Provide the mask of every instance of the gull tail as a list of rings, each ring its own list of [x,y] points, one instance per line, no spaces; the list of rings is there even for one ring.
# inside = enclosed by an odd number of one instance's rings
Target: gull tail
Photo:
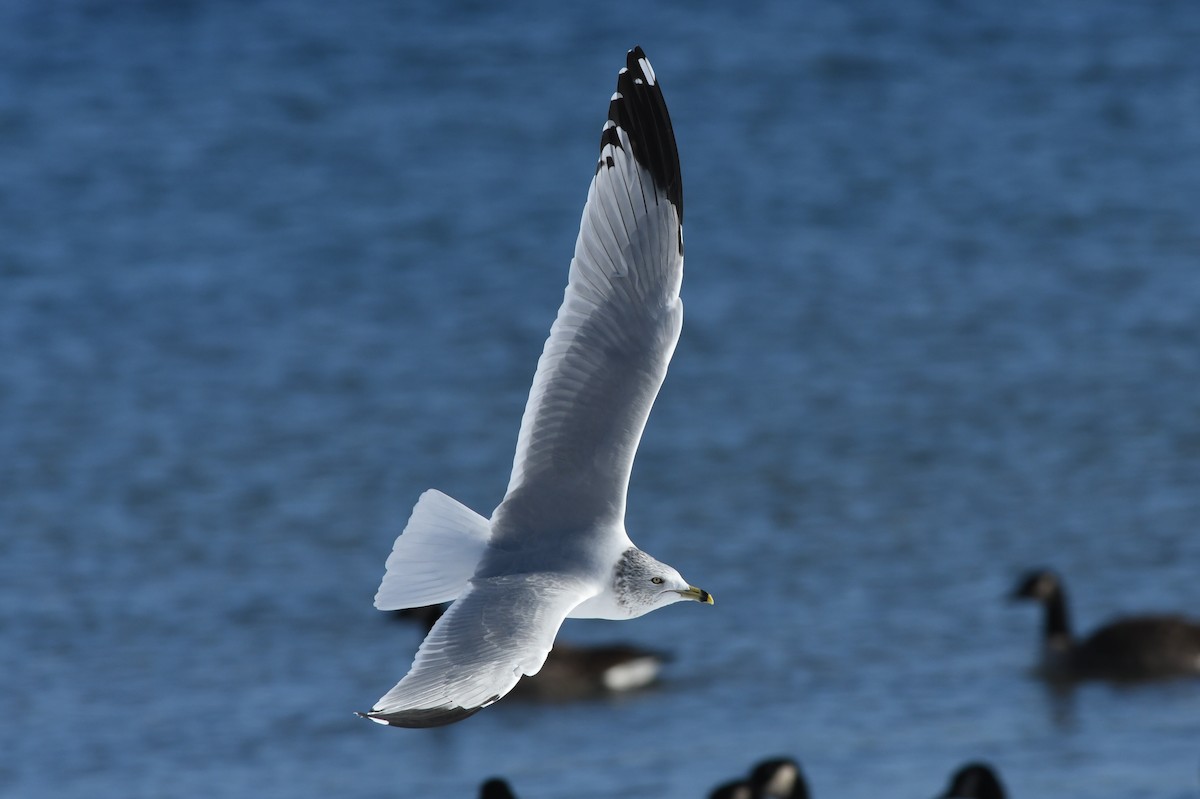
[[[395,610],[443,603],[456,599],[466,587],[485,551],[490,533],[490,521],[440,491],[430,489],[422,494],[414,508],[386,563],[386,571],[374,600],[375,608],[382,610]]]

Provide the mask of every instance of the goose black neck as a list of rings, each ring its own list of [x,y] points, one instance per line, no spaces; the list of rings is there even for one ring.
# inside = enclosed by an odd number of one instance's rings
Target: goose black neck
[[[1072,635],[1069,614],[1065,592],[1061,586],[1056,586],[1054,590],[1044,601],[1045,612],[1044,616],[1043,635],[1047,642],[1056,643],[1065,643],[1070,642]]]

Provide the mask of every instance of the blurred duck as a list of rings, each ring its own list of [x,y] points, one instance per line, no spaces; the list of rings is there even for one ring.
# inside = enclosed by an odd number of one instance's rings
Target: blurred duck
[[[1006,793],[995,771],[986,763],[975,762],[964,765],[954,773],[947,788],[937,799],[1005,799]]]
[[[808,787],[801,768],[795,760],[780,757],[764,760],[753,767],[747,777],[730,781],[715,788],[709,795],[709,799],[810,799]],[[947,788],[935,799],[1006,799],[1006,793],[995,771],[986,763],[974,762],[965,765],[955,772]],[[491,778],[481,785],[478,799],[517,799],[508,784],[503,778]]]
[[[720,785],[709,794],[709,799],[808,799],[809,795],[807,784],[799,764],[794,760],[787,758],[773,758],[757,763],[746,778],[734,780]]]
[[[484,782],[481,786],[479,794],[479,799],[516,799],[507,781],[501,778],[491,778]]]
[[[1039,601],[1044,607],[1042,667],[1043,676],[1055,681],[1098,679],[1117,681],[1146,680],[1200,674],[1200,623],[1174,615],[1146,615],[1125,617],[1109,623],[1082,640],[1073,637],[1065,591],[1062,581],[1056,573],[1045,568],[1025,574],[1011,595],[1014,599]]]
[[[570,644],[560,640],[556,641],[540,671],[536,675],[524,677],[511,692],[511,696],[537,701],[569,701],[631,691],[646,687],[656,681],[663,665],[669,658],[663,653],[620,643],[587,646]],[[437,622],[445,608],[436,605],[395,611],[395,617],[417,621],[428,631]]]
[[[749,783],[746,779],[737,779],[722,784],[718,786],[710,792],[708,799],[755,799],[753,791]]]

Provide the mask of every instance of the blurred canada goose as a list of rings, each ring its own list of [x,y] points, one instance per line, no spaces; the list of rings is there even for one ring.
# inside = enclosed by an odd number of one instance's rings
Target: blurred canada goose
[[[1022,578],[1012,594],[1014,599],[1033,599],[1044,606],[1042,670],[1048,679],[1064,681],[1094,679],[1121,681],[1155,679],[1185,675],[1200,675],[1200,624],[1176,615],[1144,615],[1121,618],[1101,627],[1082,640],[1073,638],[1064,586],[1058,575],[1048,568],[1029,572]]]
[[[508,783],[503,778],[491,778],[484,782],[481,786],[479,794],[479,799],[516,799]]]
[[[708,799],[755,799],[755,794],[747,779],[737,779],[722,784],[713,789],[710,793]]]
[[[751,772],[749,783],[756,792],[756,799],[808,799],[809,794],[807,784],[799,764],[794,760],[787,758],[774,758],[758,763]]]
[[[975,762],[964,765],[954,773],[946,790],[936,799],[1005,799],[1006,793],[995,771],[986,763]]]
[[[663,653],[620,643],[585,646],[557,640],[538,674],[521,679],[512,691],[511,696],[537,701],[571,701],[636,690],[648,686],[657,679],[662,666],[669,658]],[[444,609],[440,604],[397,611],[394,616],[419,622],[427,632],[440,617]]]
[[[808,799],[809,795],[807,784],[799,764],[790,758],[772,758],[759,763],[752,768],[747,778],[730,781],[715,788],[709,795],[709,799]]]

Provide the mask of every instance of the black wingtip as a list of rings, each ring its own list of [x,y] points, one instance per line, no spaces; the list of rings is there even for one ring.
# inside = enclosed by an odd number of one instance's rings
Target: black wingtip
[[[673,128],[659,81],[641,46],[636,46],[627,52],[626,67],[619,72],[616,93],[609,105],[608,120],[626,132],[629,137],[633,156],[641,166],[651,173],[656,187],[676,209],[681,223],[683,218],[682,184],[679,157]],[[607,124],[601,139],[601,152],[608,145],[620,146],[615,130]],[[597,171],[607,164],[602,160],[597,166]]]

